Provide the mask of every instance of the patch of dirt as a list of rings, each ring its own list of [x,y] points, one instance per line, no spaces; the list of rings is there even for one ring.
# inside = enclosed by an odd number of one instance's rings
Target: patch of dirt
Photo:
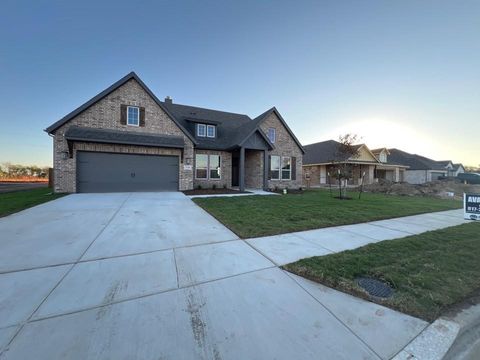
[[[231,189],[223,189],[225,188],[217,189],[213,189],[209,188],[211,189],[196,189],[183,191],[184,194],[188,196],[189,195],[206,195],[219,194],[217,195],[226,194],[235,194],[248,193],[250,192],[244,191],[242,192],[237,190]]]
[[[363,186],[363,192],[389,194],[393,195],[410,196],[427,196],[440,198],[463,199],[463,192],[480,193],[480,185],[465,184],[452,180],[435,181],[423,184],[397,183],[385,180],[378,180],[380,182]]]

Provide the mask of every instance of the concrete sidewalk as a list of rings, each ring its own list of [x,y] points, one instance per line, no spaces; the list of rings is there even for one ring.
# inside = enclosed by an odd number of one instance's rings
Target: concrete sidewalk
[[[284,265],[307,257],[320,256],[360,247],[372,243],[400,238],[425,232],[458,225],[469,222],[463,219],[463,211],[459,209],[404,217],[358,224],[333,227],[264,237],[247,239],[247,243],[277,265]]]
[[[281,195],[279,194],[274,192],[266,191],[258,189],[245,189],[246,192],[242,193],[219,194],[215,194],[193,195],[188,195],[188,197],[192,199],[195,198],[200,198],[219,197],[232,197],[245,196],[260,195],[264,196],[277,195]]]
[[[35,207],[0,220],[0,359],[47,359],[240,359],[390,359],[421,333],[428,324],[423,321],[325,287],[283,271],[276,265],[323,251],[328,253],[389,237],[408,234],[409,225],[414,230],[458,224],[454,212],[432,214],[422,218],[414,217],[392,220],[400,229],[391,229],[390,223],[370,224],[310,231],[302,235],[280,235],[275,241],[260,239],[241,240],[181,193],[137,193],[133,194],[86,194],[72,195]]]

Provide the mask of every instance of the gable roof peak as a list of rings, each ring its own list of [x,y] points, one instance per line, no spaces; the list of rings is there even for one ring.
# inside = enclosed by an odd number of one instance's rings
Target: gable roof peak
[[[305,151],[303,147],[300,142],[292,131],[289,127],[286,122],[283,118],[280,113],[274,105],[273,107],[269,109],[255,118],[253,121],[257,122],[257,126],[261,126],[260,125],[270,114],[275,113],[277,117],[297,145],[299,147],[303,154],[305,154]]]
[[[196,144],[196,140],[175,118],[158,98],[154,94],[138,76],[134,71],[132,71],[116,82],[89,100],[62,118],[45,129],[47,133],[51,134],[60,127],[84,111],[89,108],[132,79],[134,79],[142,88],[167,115],[179,128],[194,144]]]

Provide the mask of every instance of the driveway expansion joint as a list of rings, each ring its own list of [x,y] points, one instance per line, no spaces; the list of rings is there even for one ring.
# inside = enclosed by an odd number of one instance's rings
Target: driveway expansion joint
[[[276,266],[272,266],[248,271],[241,273],[218,278],[212,279],[170,289],[156,291],[140,295],[133,296],[93,306],[86,307],[62,313],[49,315],[28,320],[22,323],[8,325],[7,327],[22,325],[26,324],[59,317],[101,308],[122,303],[150,297],[158,295],[187,289],[197,287],[197,286],[215,282],[237,277],[244,275],[262,271],[270,269],[279,268]]]
[[[346,324],[339,318],[326,306],[312,294],[294,279],[288,271],[284,270],[282,270],[294,283],[306,293],[315,301],[319,304],[332,316],[340,323],[351,333],[360,341],[371,351],[377,356],[379,360],[382,360],[382,357],[367,343],[361,338]]]
[[[60,284],[71,271],[84,255],[92,245],[108,226],[115,217],[126,202],[130,198],[131,194],[129,194],[124,200],[118,208],[107,222],[100,231],[94,238],[88,246],[78,258],[75,263],[71,264],[70,268],[66,271],[60,279],[44,298],[39,305],[35,307],[26,320],[21,322],[18,327],[4,347],[0,352],[0,357],[7,350],[9,346],[27,323],[29,322],[32,317]]]

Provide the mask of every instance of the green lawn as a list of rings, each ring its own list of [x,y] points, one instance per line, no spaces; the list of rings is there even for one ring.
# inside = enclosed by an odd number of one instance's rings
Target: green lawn
[[[8,215],[25,209],[57,198],[63,196],[63,194],[52,194],[52,190],[49,188],[40,188],[36,189],[18,191],[7,193],[0,193],[0,217]]]
[[[355,197],[351,200],[339,200],[331,197],[328,191],[322,190],[310,190],[300,194],[269,196],[219,197],[213,198],[199,198],[193,199],[197,204],[206,210],[242,238],[257,237],[332,226],[356,223],[437,211],[461,208],[461,202],[456,200],[447,200],[428,197],[411,197],[364,193],[359,200],[356,193],[349,193]]]
[[[399,239],[372,244],[357,249],[320,257],[309,258],[284,266],[285,269],[296,274],[352,294],[366,298],[370,297],[356,284],[355,279],[360,276],[372,277],[383,280],[391,284],[395,289],[393,297],[382,301],[370,299],[381,304],[432,322],[449,307],[480,291],[480,222],[466,224]]]

